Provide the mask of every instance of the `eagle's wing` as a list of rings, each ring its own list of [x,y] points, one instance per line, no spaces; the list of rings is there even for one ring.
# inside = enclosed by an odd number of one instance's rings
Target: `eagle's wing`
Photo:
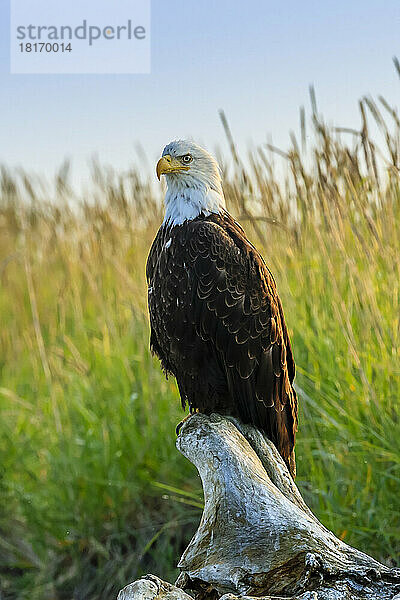
[[[193,222],[188,227],[186,246],[190,265],[192,321],[201,337],[212,345],[216,358],[224,372],[234,407],[244,421],[250,422],[264,430],[276,446],[294,473],[294,458],[293,451],[297,426],[297,400],[295,391],[292,385],[295,373],[295,365],[281,305],[274,280],[258,252],[249,242],[240,226],[231,219],[227,227],[208,220]]]

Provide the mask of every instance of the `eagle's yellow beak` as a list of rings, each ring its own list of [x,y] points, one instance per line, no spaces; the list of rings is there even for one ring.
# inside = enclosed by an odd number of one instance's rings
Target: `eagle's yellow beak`
[[[178,159],[174,158],[169,155],[166,155],[159,159],[156,168],[156,173],[159,180],[162,174],[165,174],[173,172],[182,171],[188,171],[190,167],[182,165]]]

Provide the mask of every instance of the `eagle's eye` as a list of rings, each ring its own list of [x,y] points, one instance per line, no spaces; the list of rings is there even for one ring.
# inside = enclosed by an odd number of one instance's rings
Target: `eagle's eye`
[[[184,164],[190,164],[188,163],[192,162],[193,158],[191,154],[187,154],[183,156],[182,155],[181,159]]]

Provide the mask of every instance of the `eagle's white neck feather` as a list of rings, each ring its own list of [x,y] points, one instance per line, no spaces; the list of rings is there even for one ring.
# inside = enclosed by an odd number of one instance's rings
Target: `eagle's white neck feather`
[[[200,190],[192,188],[188,188],[184,190],[178,191],[168,189],[165,198],[165,210],[164,224],[177,225],[181,225],[184,221],[194,219],[201,214],[207,216],[212,213],[218,213],[225,208],[224,196],[212,189],[204,190]]]
[[[201,214],[207,216],[212,213],[217,213],[225,210],[225,201],[222,186],[221,177],[217,163],[207,155],[203,160],[199,159],[197,165],[193,165],[189,172],[181,173],[171,173],[166,176],[167,186],[167,190],[165,198],[165,217],[163,223],[171,225],[181,225],[184,221],[194,219]]]

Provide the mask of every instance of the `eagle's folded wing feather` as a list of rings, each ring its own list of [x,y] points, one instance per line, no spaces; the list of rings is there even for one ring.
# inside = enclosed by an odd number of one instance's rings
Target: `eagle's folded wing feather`
[[[215,349],[216,357],[225,373],[231,398],[239,415],[264,430],[277,447],[284,458],[289,461],[293,450],[297,428],[297,398],[292,384],[295,372],[294,361],[281,305],[273,278],[259,254],[247,240],[237,224],[230,229],[208,220],[190,223],[187,234],[187,246],[191,295],[190,304],[192,308],[190,316],[202,339],[210,342]]]

